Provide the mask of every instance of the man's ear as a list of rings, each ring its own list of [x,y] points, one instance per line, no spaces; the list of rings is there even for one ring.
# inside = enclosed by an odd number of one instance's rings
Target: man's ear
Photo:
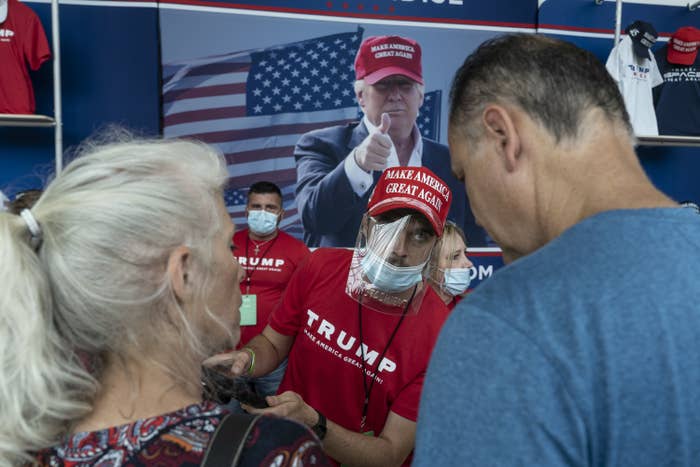
[[[487,135],[494,140],[497,145],[497,150],[502,156],[502,160],[507,171],[511,172],[515,170],[520,159],[521,153],[521,141],[517,126],[509,109],[499,105],[489,105],[484,110],[482,116]]]
[[[185,302],[189,298],[191,291],[191,252],[189,248],[181,245],[173,250],[169,255],[167,267],[167,273],[168,277],[178,301]]]

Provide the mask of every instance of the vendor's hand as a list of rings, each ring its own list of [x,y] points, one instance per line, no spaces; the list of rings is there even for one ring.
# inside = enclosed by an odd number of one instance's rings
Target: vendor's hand
[[[353,152],[357,165],[365,171],[370,172],[374,170],[382,170],[386,168],[387,164],[387,160],[390,154],[393,143],[387,133],[391,125],[391,116],[387,113],[383,113],[381,117],[381,123],[377,131],[371,133],[357,146]]]
[[[232,377],[240,376],[247,372],[250,367],[251,361],[251,354],[247,351],[235,351],[231,352],[225,353],[215,355],[204,360],[203,365],[209,367],[217,367],[217,369],[226,368]]]
[[[305,403],[301,396],[295,392],[291,391],[286,391],[279,395],[266,397],[267,404],[271,407],[263,409],[256,409],[243,403],[242,406],[248,413],[270,413],[297,421],[307,426],[314,426],[318,421],[318,414],[315,409]]]

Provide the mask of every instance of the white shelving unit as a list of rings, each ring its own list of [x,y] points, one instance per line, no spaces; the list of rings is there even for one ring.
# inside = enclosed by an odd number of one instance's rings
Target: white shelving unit
[[[57,174],[62,170],[63,164],[62,110],[61,89],[60,33],[59,26],[59,0],[51,0],[51,11],[53,70],[54,116],[30,114],[0,114],[0,126],[19,127],[54,127],[55,170]]]
[[[667,136],[661,135],[659,136],[650,136],[646,137],[642,136],[637,137],[638,145],[647,146],[700,146],[700,137],[680,136],[673,136],[669,135]]]
[[[700,137],[663,135],[657,136],[637,136],[638,145],[645,146],[673,146],[700,147]],[[622,0],[615,0],[616,4],[614,44],[618,44],[620,39],[621,30]],[[700,0],[687,5],[689,11],[695,10],[700,3]],[[601,5],[604,0],[593,0],[597,5]]]
[[[0,114],[0,126],[23,127],[48,127],[55,126],[55,119],[49,116],[32,114]]]

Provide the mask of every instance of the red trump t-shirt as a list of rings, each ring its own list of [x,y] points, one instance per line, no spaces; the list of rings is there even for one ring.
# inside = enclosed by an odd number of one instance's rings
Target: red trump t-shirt
[[[51,57],[49,46],[41,23],[32,9],[17,0],[8,0],[8,10],[7,17],[4,22],[0,23],[0,95],[0,113],[23,114],[33,114],[35,110],[35,102],[32,84],[27,67],[34,71],[38,70],[42,63]]]
[[[270,326],[279,333],[296,337],[288,358],[288,367],[278,392],[289,390],[299,393],[305,402],[321,412],[329,419],[352,431],[372,432],[376,436],[383,430],[389,411],[413,421],[417,420],[420,395],[427,366],[441,327],[449,313],[445,305],[429,286],[426,291],[418,313],[405,316],[389,346],[389,340],[401,318],[400,314],[385,314],[363,307],[360,311],[358,302],[346,294],[345,290],[352,254],[352,250],[319,248],[298,269],[292,278],[281,302],[270,318]],[[376,375],[370,395],[365,425],[361,430],[362,413],[366,394],[362,379],[363,375],[358,313],[362,313],[362,343],[364,347],[367,386]]]
[[[249,231],[245,229],[235,233],[233,239],[235,248],[233,253],[244,271],[245,276],[240,285],[241,293],[246,294],[256,295],[256,325],[241,326],[241,337],[238,348],[242,347],[251,339],[262,332],[268,323],[268,319],[274,308],[280,301],[283,293],[293,273],[297,267],[309,254],[309,250],[303,243],[283,231],[279,231],[277,236],[265,243],[255,242],[248,237]],[[259,244],[256,254],[255,244]]]

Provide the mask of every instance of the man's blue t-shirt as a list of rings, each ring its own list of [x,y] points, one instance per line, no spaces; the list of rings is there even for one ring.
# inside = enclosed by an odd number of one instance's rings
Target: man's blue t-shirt
[[[461,302],[444,325],[430,364],[420,405],[414,466],[420,466],[643,466],[700,466],[700,215],[690,208],[658,208],[604,212],[582,221],[539,250],[502,269]]]

